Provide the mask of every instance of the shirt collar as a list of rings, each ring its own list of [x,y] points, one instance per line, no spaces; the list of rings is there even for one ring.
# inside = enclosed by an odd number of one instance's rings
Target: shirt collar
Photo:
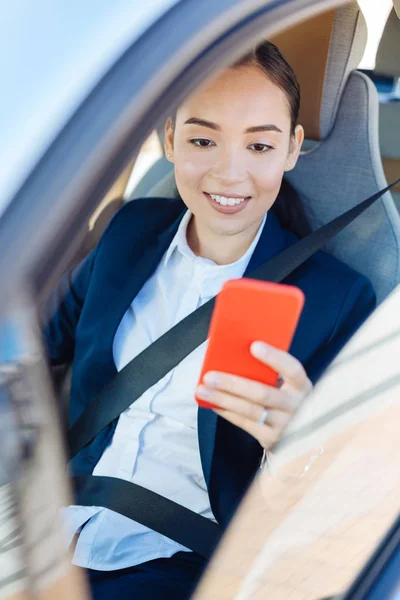
[[[177,231],[174,237],[171,242],[169,247],[165,254],[164,259],[164,266],[168,263],[173,253],[176,249],[183,255],[191,257],[195,256],[190,248],[187,243],[186,235],[189,222],[192,215],[188,209],[182,218]]]
[[[193,259],[197,258],[187,243],[187,228],[192,215],[192,213],[188,210],[187,210],[180,222],[179,227],[169,247],[164,256],[163,265],[167,265],[175,250],[184,256]],[[243,265],[245,270],[262,233],[266,220],[268,214],[265,214],[255,237],[245,254],[236,261],[227,265],[218,265],[214,262],[208,259],[201,259],[205,262],[216,267],[227,267]]]

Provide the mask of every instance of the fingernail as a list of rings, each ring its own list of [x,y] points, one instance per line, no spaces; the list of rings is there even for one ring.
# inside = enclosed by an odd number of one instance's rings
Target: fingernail
[[[211,397],[212,392],[213,391],[204,386],[198,386],[196,390],[196,395],[202,398],[207,399]]]
[[[269,351],[269,346],[263,342],[254,342],[251,346],[251,350],[254,355],[260,357],[265,357],[268,355]]]
[[[220,382],[220,378],[217,373],[213,372],[207,372],[204,377],[203,380],[205,384],[211,387],[216,387],[218,386]]]

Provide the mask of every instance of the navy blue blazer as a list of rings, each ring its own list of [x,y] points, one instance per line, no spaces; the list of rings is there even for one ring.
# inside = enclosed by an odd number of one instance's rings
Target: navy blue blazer
[[[112,351],[114,335],[125,312],[144,284],[154,272],[177,230],[186,208],[181,200],[172,200],[161,198],[145,198],[128,203],[114,217],[94,251],[78,266],[53,295],[50,304],[59,306],[47,327],[45,334],[49,357],[53,364],[73,363],[70,405],[70,423],[74,422],[89,402],[93,400],[116,374]],[[370,281],[338,260],[323,252],[318,252],[284,281],[302,289],[307,299],[290,352],[302,362],[311,380],[315,381],[362,322],[375,307],[375,295]],[[257,470],[261,457],[261,447],[255,439],[209,410],[200,408],[198,412],[198,432],[202,466],[214,515],[222,527],[226,525]],[[297,240],[296,236],[281,226],[272,209],[268,214],[264,229],[250,261],[245,275]],[[72,460],[73,474],[90,474],[112,438],[117,422],[117,418]]]

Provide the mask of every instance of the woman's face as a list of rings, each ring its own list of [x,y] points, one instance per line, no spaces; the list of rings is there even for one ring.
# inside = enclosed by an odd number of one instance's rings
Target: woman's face
[[[178,109],[174,127],[170,118],[166,125],[166,155],[174,163],[176,182],[181,197],[195,217],[196,229],[204,234],[208,232],[214,235],[234,235],[257,227],[263,216],[272,206],[278,194],[284,172],[295,166],[303,139],[303,129],[297,126],[295,137],[291,136],[291,124],[289,106],[286,96],[256,65],[227,69],[206,88],[187,99]]]

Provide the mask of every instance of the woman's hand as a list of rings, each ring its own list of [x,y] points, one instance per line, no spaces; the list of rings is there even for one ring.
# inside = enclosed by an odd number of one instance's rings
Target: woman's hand
[[[256,381],[220,372],[208,372],[204,378],[204,385],[199,386],[196,391],[199,398],[221,407],[221,409],[213,409],[216,413],[256,438],[263,448],[269,449],[278,441],[293,415],[302,401],[312,389],[312,384],[300,362],[288,353],[281,351],[262,342],[254,342],[251,347],[251,352],[253,356],[279,373],[283,384],[278,388],[272,387]]]

